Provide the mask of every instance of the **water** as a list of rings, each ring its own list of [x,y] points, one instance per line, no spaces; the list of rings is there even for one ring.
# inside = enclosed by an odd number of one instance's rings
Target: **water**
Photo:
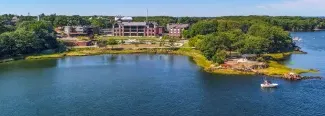
[[[46,60],[22,61],[0,64],[0,116],[21,115],[25,116],[70,115],[76,115],[80,116],[97,115],[105,116],[109,115],[122,116],[136,115],[141,116],[159,115],[163,116],[170,115],[199,115],[208,116],[223,115],[274,116],[283,115],[287,116],[306,115],[314,116],[319,115],[325,115],[325,91],[325,84],[323,80],[307,80],[299,82],[292,82],[279,79],[270,79],[282,85],[276,89],[261,89],[259,84],[263,81],[263,77],[253,76],[226,76],[210,74],[203,71],[197,66],[187,56],[134,54],[132,55],[106,55],[79,57],[70,57],[58,59]],[[297,44],[303,45],[303,50],[310,53],[307,55],[293,55],[290,60],[295,63],[290,67],[307,68],[316,68],[322,70],[319,74],[310,74],[325,76],[324,70],[324,53],[325,45],[322,45],[325,41],[321,36],[325,34],[324,32],[316,32],[314,33],[293,33],[293,35],[302,37],[303,41]]]
[[[295,68],[303,68],[310,69],[310,68],[322,70],[317,74],[307,74],[310,75],[325,76],[325,31],[318,31],[316,32],[299,32],[291,33],[292,36],[302,38],[302,41],[298,42],[296,42],[298,46],[301,46],[303,51],[305,51],[309,53],[307,54],[300,54],[292,55],[289,61],[293,62],[293,64],[286,64],[288,65]]]

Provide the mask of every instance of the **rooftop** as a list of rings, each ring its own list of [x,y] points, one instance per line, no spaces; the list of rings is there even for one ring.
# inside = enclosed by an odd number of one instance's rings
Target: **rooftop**
[[[174,28],[185,28],[189,27],[189,24],[168,24],[168,26],[167,26],[169,29]]]
[[[134,19],[131,17],[126,17],[120,16],[116,16],[115,19],[115,21],[121,20],[124,21],[132,21]]]
[[[148,23],[144,22],[122,22],[121,24],[125,26],[148,26],[148,24],[158,25],[156,23],[152,22]]]
[[[121,23],[125,26],[147,26],[147,23],[145,22],[123,22]]]

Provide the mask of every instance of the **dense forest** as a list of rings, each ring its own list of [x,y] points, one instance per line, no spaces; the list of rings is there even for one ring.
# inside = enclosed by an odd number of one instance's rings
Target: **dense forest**
[[[57,41],[53,27],[49,23],[42,21],[37,22],[35,21],[25,21],[14,27],[5,25],[2,22],[0,25],[0,58],[5,57],[11,57],[20,56],[26,54],[39,53],[50,49],[57,50],[61,44]]]
[[[234,51],[244,54],[253,54],[274,53],[292,51],[295,45],[293,43],[289,33],[280,27],[271,25],[266,22],[261,21],[257,19],[255,20],[236,20],[216,19],[214,20],[204,20],[197,23],[193,24],[189,30],[184,32],[183,35],[191,38],[189,41],[189,45],[195,47],[199,50],[210,60],[212,60],[218,63],[222,63],[230,55],[227,53]]]
[[[159,16],[148,16],[148,21],[157,22],[160,26],[165,26],[169,23],[186,23],[191,24],[191,27],[183,32],[183,37],[190,38],[190,45],[197,48],[209,59],[218,62],[222,62],[226,57],[226,52],[230,52],[234,51],[242,53],[252,53],[257,54],[282,52],[292,50],[294,46],[288,32],[286,31],[312,31],[315,29],[325,29],[325,18],[309,17],[292,17],[284,16],[280,17],[264,16],[237,16],[215,17],[181,17]],[[83,26],[88,25],[104,28],[110,28],[114,22],[114,16],[80,16],[76,15],[72,16],[66,16],[53,14],[49,15],[43,14],[39,15],[40,22],[37,16],[19,16],[7,14],[0,16],[0,57],[8,57],[41,52],[48,49],[56,49],[61,45],[56,39],[54,28],[60,26],[79,25]],[[146,21],[146,17],[133,17],[134,21]]]
[[[296,17],[284,16],[279,16],[275,17],[269,16],[230,16],[226,17],[217,17],[217,19],[231,20],[236,21],[244,20],[248,21],[261,22],[267,23],[271,25],[278,26],[282,27],[284,30],[289,31],[312,31],[315,29],[325,29],[325,18],[311,17],[302,17],[294,16]]]

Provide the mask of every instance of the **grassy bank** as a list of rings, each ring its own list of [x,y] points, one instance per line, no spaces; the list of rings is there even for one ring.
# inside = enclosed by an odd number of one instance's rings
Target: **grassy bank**
[[[299,74],[306,73],[310,73],[310,72],[312,73],[316,71],[311,70],[297,69],[293,69],[286,66],[275,61],[269,61],[269,68],[264,69],[260,70],[259,71],[264,74],[271,76],[281,75],[286,74],[290,72],[293,72]]]
[[[269,60],[280,61],[287,59],[289,57],[291,57],[289,56],[293,53],[289,52],[285,52],[287,53],[280,53],[266,54],[261,55],[264,57],[268,57],[271,59]]]

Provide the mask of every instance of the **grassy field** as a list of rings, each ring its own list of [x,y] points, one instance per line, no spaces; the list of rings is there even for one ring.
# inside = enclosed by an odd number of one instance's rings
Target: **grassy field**
[[[289,52],[285,53],[280,53],[266,54],[261,55],[264,56],[271,57],[273,61],[274,60],[279,61],[284,60],[289,57],[292,53]]]
[[[281,75],[286,74],[290,72],[293,72],[297,74],[307,73],[311,72],[309,73],[313,73],[316,71],[311,70],[297,69],[293,69],[286,66],[275,61],[271,61],[267,64],[269,64],[269,68],[260,70],[259,71],[267,75],[273,76],[274,75]]]

